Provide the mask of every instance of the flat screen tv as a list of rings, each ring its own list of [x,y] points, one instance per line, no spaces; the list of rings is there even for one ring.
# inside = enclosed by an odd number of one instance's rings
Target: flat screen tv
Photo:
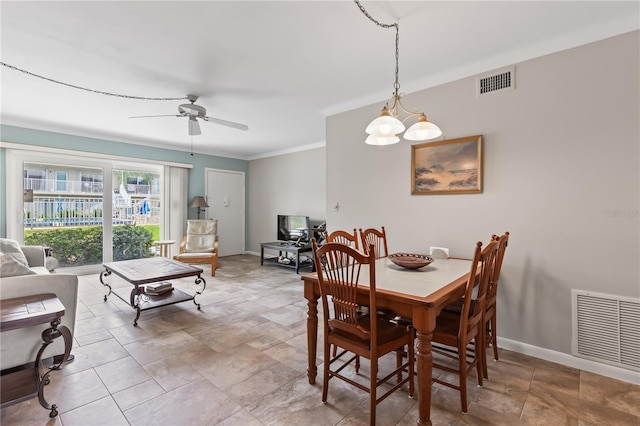
[[[278,215],[277,220],[277,239],[281,241],[306,242],[310,242],[310,222],[308,216],[292,215]]]

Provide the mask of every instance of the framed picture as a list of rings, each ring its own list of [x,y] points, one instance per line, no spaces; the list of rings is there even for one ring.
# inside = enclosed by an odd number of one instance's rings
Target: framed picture
[[[437,142],[412,145],[412,194],[417,195],[478,193],[482,191],[482,135],[472,136]]]

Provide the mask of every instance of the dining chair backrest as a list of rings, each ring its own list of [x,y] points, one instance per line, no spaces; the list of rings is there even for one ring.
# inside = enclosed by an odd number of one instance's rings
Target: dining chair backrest
[[[337,230],[327,234],[326,239],[327,244],[332,242],[339,243],[354,247],[357,251],[359,248],[359,243],[357,231],[354,227],[353,234],[343,230]]]
[[[486,309],[488,315],[492,314],[497,302],[497,292],[500,273],[506,249],[508,245],[509,236],[509,232],[505,232],[502,236],[492,235],[492,241],[496,241],[498,245],[496,262],[494,270],[488,284],[486,306],[485,311]]]
[[[459,312],[443,310],[438,317],[432,339],[432,346],[435,353],[454,358],[458,362],[448,362],[444,364],[439,361],[433,360],[433,368],[457,374],[460,378],[457,385],[433,376],[432,380],[440,384],[454,388],[460,392],[461,412],[467,412],[467,377],[471,369],[475,368],[478,386],[482,386],[484,373],[483,366],[486,361],[486,354],[484,350],[485,340],[485,313],[484,313],[489,282],[495,270],[498,251],[498,242],[491,240],[483,250],[481,241],[477,242],[466,285],[461,309]],[[467,349],[471,343],[475,344],[475,356],[470,360],[467,356]],[[475,299],[471,296],[477,286],[477,293]]]
[[[483,315],[486,305],[487,291],[489,286],[489,282],[493,276],[496,265],[498,250],[498,241],[490,241],[483,250],[481,241],[476,243],[476,247],[466,288],[460,319],[460,332],[466,336],[465,340],[469,341],[480,333],[480,325],[484,326],[483,319]],[[473,299],[473,293],[477,282],[477,293],[475,299]]]
[[[332,242],[319,247],[314,239],[313,242],[314,257],[323,307],[325,330],[346,332],[362,339],[371,341],[371,348],[376,347],[377,326],[375,316],[372,317],[370,329],[367,330],[360,326],[358,321],[360,317],[358,310],[357,291],[361,272],[368,275],[367,283],[369,287],[369,305],[374,313],[376,308],[375,275],[375,257],[373,253],[366,255],[351,247],[344,244]]]
[[[388,257],[388,249],[387,245],[386,232],[384,226],[382,226],[380,231],[374,228],[369,228],[364,230],[360,229],[360,234],[363,250],[365,254],[368,254],[368,250],[371,245],[374,245],[375,257],[378,258]]]
[[[376,425],[376,405],[394,392],[407,385],[410,398],[414,393],[414,332],[404,325],[384,320],[375,315],[363,315],[359,310],[359,304],[367,301],[357,299],[368,293],[368,303],[371,312],[377,312],[375,250],[372,244],[368,249],[368,254],[364,254],[352,247],[341,243],[331,242],[319,247],[313,238],[312,243],[320,295],[322,300],[324,341],[323,346],[323,382],[322,401],[326,403],[328,395],[328,386],[330,379],[337,378],[369,393],[369,425]],[[342,372],[349,363],[355,362],[355,374],[360,370],[360,356],[370,360],[369,385],[353,380]],[[396,352],[396,369],[389,374],[381,374],[378,379],[379,359],[391,352]],[[402,353],[407,353],[407,363],[403,362]],[[340,350],[330,354],[332,347]],[[378,391],[385,392],[379,396]]]

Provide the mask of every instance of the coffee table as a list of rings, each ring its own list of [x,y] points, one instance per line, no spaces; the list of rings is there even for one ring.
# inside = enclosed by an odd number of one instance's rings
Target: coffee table
[[[206,289],[206,281],[201,276],[203,270],[195,266],[186,264],[163,257],[153,257],[149,258],[103,263],[104,270],[100,275],[100,280],[103,285],[109,288],[109,293],[104,296],[105,303],[109,295],[113,294],[136,310],[136,315],[133,325],[137,327],[137,322],[142,311],[187,301],[191,299],[200,311],[200,304],[196,302],[196,297]],[[181,278],[195,276],[195,285],[203,285],[202,290],[197,290],[193,296],[175,288],[170,292],[157,296],[145,295],[143,285],[158,282]],[[113,273],[134,286],[130,291],[129,288],[113,288],[103,280]]]

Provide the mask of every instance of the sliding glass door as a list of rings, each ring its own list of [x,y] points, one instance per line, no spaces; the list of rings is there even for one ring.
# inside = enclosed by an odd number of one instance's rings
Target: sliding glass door
[[[112,171],[113,192],[112,211],[113,257],[115,261],[150,257],[156,255],[156,248],[152,243],[160,238],[160,195],[161,181],[160,174],[156,172],[139,170],[127,168],[119,168]]]
[[[46,154],[30,151],[13,151],[7,160],[7,201],[21,207],[7,212],[7,236],[29,245],[43,245],[51,248],[53,256],[58,259],[60,268],[69,267],[95,267],[106,261],[142,258],[156,255],[154,241],[160,239],[162,234],[161,191],[164,165],[141,165],[130,162],[102,159],[74,158],[66,155]],[[21,182],[14,181],[21,176]]]
[[[60,267],[69,267],[101,264],[103,260],[103,241],[104,231],[103,226],[104,202],[101,182],[105,169],[94,167],[80,166],[72,164],[57,164],[46,162],[25,161],[23,169],[23,188],[26,195],[24,202],[23,236],[25,245],[42,245],[50,248],[53,255],[58,259]],[[85,182],[82,176],[92,176],[95,182]]]

